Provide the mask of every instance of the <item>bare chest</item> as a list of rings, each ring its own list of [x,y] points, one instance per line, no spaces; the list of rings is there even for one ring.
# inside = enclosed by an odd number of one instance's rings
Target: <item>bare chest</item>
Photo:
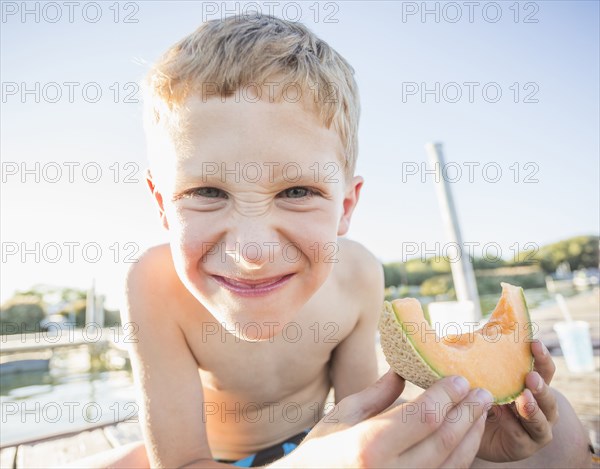
[[[322,382],[328,372],[331,356],[337,345],[350,334],[355,324],[357,314],[351,307],[327,298],[317,298],[298,313],[297,318],[283,327],[280,333],[265,340],[253,342],[244,341],[227,330],[224,324],[220,324],[209,314],[200,314],[187,335],[190,348],[197,361],[205,394],[218,394],[224,397],[261,402],[291,397],[311,387],[316,382]],[[258,334],[263,337],[270,337],[265,329]],[[246,327],[261,327],[256,324]]]

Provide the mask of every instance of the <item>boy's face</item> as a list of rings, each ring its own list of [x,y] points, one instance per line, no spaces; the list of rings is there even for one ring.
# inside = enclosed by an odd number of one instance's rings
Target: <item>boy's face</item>
[[[337,237],[346,233],[362,184],[361,177],[345,178],[343,146],[335,130],[325,128],[314,113],[306,110],[301,103],[256,101],[232,97],[223,102],[220,97],[202,101],[196,98],[188,99],[183,131],[177,140],[178,148],[162,156],[148,182],[160,209],[163,224],[170,230],[172,254],[179,277],[194,296],[229,330],[249,340],[264,340],[280,331],[325,281],[338,259]]]

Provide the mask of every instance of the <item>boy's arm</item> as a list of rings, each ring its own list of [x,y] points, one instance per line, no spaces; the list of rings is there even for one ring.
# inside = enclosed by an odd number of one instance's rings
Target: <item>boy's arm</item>
[[[164,282],[156,280],[165,273],[164,257],[157,247],[143,255],[129,272],[127,282],[127,308],[123,315],[123,323],[132,323],[128,330],[134,332],[129,345],[135,381],[140,391],[140,415],[145,444],[151,467],[180,467],[191,461],[210,459],[211,455],[202,418],[203,393],[197,364],[187,345],[184,335],[173,316],[178,313],[169,310]]]
[[[352,262],[349,268],[353,272],[357,272],[356,278],[348,288],[351,293],[356,296],[360,306],[359,317],[353,330],[335,349],[332,355],[330,374],[335,393],[335,403],[350,395],[360,391],[374,383],[378,376],[375,343],[377,327],[384,299],[384,283],[383,268],[377,259],[362,246],[358,245],[358,249],[353,249]]]

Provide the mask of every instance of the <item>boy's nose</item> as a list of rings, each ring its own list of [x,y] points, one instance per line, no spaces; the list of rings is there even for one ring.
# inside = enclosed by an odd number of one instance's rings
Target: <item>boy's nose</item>
[[[281,249],[281,241],[275,229],[267,224],[264,220],[243,223],[239,224],[233,231],[230,231],[226,237],[225,246],[225,251],[230,260],[235,262],[237,266],[243,269],[255,270],[264,267],[270,263],[275,265],[280,257]]]

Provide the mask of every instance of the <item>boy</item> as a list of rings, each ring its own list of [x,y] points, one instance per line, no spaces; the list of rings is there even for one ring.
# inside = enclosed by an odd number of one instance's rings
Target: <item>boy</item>
[[[538,371],[527,378],[540,404],[519,420],[510,412],[484,424],[491,397],[485,390],[469,390],[462,378],[441,380],[416,401],[431,411],[410,416],[403,405],[383,413],[402,392],[403,381],[391,372],[376,382],[375,333],[383,299],[383,277],[380,263],[359,244],[344,240],[364,180],[355,175],[359,102],[352,69],[340,55],[299,24],[264,16],[210,21],[169,50],[149,74],[146,84],[146,128],[151,169],[147,179],[164,227],[169,230],[171,244],[150,249],[132,269],[127,280],[128,305],[123,320],[137,325],[132,357],[136,382],[142,391],[141,414],[145,445],[132,445],[96,461],[96,465],[171,467],[204,467],[228,464],[300,467],[365,466],[466,466],[478,455],[497,462],[531,458],[521,464],[581,463],[586,438],[568,403],[547,389],[554,368],[538,342],[533,346]],[[327,395],[333,386],[337,406],[321,421]],[[450,403],[452,418],[442,419],[428,407]],[[551,439],[558,405],[562,423],[554,426],[554,441],[539,452]],[[532,394],[525,392],[521,401],[536,402]],[[572,446],[572,451],[558,450],[564,443]]]

